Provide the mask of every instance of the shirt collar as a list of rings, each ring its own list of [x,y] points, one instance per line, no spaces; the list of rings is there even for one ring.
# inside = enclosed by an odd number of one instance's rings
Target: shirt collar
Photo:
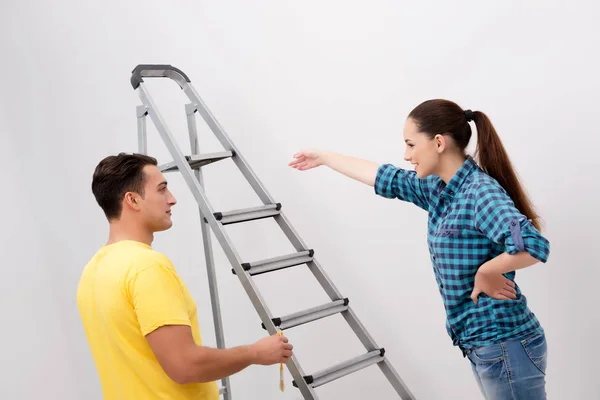
[[[439,194],[442,197],[449,198],[453,198],[467,178],[476,167],[477,169],[477,165],[475,161],[471,156],[467,156],[467,158],[455,174],[447,184],[446,184],[440,179]]]

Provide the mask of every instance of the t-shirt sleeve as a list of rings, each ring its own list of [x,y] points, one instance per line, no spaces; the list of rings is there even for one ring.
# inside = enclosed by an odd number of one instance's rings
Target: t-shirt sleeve
[[[481,189],[475,204],[475,226],[492,241],[498,244],[504,245],[506,252],[512,255],[525,251],[538,260],[545,263],[548,259],[550,251],[550,243],[514,205],[512,200],[505,191],[498,187],[492,186],[487,186]]]
[[[167,266],[157,263],[138,272],[131,280],[129,284],[129,289],[135,313],[139,323],[142,334],[146,335],[158,328],[165,325],[191,325],[183,290],[175,271]]]
[[[429,209],[431,194],[435,179],[431,178],[419,179],[415,171],[411,171],[396,167],[390,164],[383,164],[378,169],[376,176],[374,187],[375,193],[380,196],[387,198],[396,198],[403,201],[410,202],[425,210]]]

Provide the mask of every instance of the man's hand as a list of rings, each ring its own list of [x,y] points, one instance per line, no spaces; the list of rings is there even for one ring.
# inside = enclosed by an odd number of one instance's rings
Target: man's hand
[[[501,274],[486,269],[485,264],[479,268],[479,269],[475,276],[474,288],[471,295],[471,299],[477,305],[479,293],[484,293],[495,299],[504,300],[516,299],[515,283]]]
[[[148,342],[158,361],[167,375],[174,381],[180,384],[196,382],[211,382],[236,373],[253,364],[268,365],[287,362],[292,355],[292,345],[288,343],[288,339],[277,334],[264,338],[253,344],[225,349],[218,349],[195,345],[190,326],[166,325],[157,329],[146,336]]]
[[[263,365],[270,365],[280,363],[286,363],[292,355],[293,346],[288,343],[288,339],[284,336],[280,336],[278,333],[262,339],[250,346],[254,354],[254,364]]]

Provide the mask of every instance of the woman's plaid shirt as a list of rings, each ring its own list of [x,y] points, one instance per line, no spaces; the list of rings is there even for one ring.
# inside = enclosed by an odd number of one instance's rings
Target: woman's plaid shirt
[[[375,183],[375,193],[386,198],[394,198],[413,203],[428,212],[428,246],[435,276],[446,310],[446,328],[454,344],[464,349],[482,346],[509,339],[519,339],[531,334],[544,332],[535,315],[529,309],[526,298],[515,283],[517,300],[495,300],[482,293],[476,306],[470,298],[474,284],[474,277],[480,265],[504,252],[515,254],[521,251],[526,251],[545,264],[549,255],[549,242],[535,228],[528,219],[515,208],[514,203],[497,181],[482,171],[472,158],[468,158],[447,185],[437,175],[419,179],[414,171],[409,171],[386,164],[379,167]],[[514,281],[515,271],[504,275]]]

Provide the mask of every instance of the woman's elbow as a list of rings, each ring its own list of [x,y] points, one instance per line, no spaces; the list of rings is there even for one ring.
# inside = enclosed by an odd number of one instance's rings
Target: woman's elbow
[[[524,253],[526,253],[532,266],[533,265],[539,263],[546,263],[549,257],[550,252],[548,247],[544,247],[540,248],[531,247],[525,249]]]

